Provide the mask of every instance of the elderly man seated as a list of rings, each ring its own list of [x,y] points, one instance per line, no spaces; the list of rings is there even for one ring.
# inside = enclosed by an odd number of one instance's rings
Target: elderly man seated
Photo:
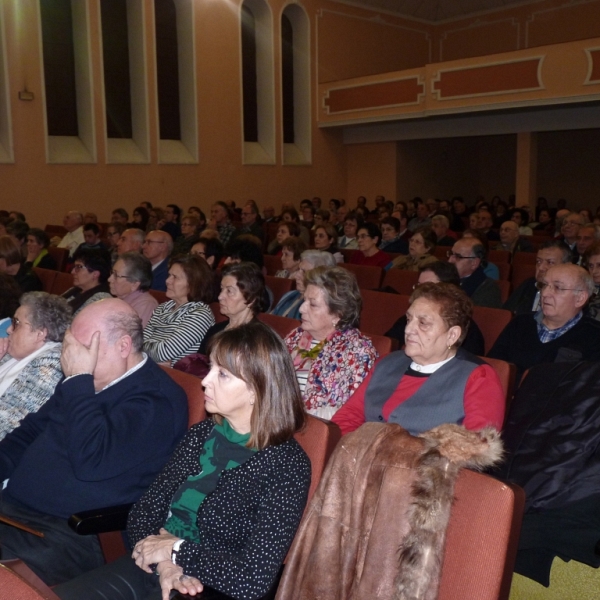
[[[7,524],[0,524],[0,545],[3,559],[20,557],[50,586],[70,579],[104,563],[96,536],[78,536],[68,528],[67,519],[73,512],[135,502],[163,467],[186,430],[188,418],[186,394],[177,384],[142,352],[143,337],[140,319],[132,308],[119,299],[107,299],[90,305],[76,316],[64,339],[61,362],[65,376],[51,397],[37,413],[29,414],[20,425],[0,442],[0,480],[10,478],[2,496],[1,514],[44,532],[43,539]]]
[[[535,276],[527,279],[516,288],[502,308],[509,310],[515,314],[529,314],[537,311],[540,307],[540,290],[537,284],[542,282],[549,268],[556,265],[571,263],[571,252],[568,246],[561,241],[557,240],[551,240],[543,244],[537,253],[535,272]]]
[[[75,211],[69,211],[63,220],[63,225],[67,230],[67,234],[61,239],[53,238],[52,243],[56,243],[59,248],[65,248],[69,250],[69,255],[71,258],[79,246],[85,242],[83,231],[83,216],[81,212]]]
[[[484,269],[486,262],[486,251],[479,239],[473,237],[459,239],[453,246],[452,250],[448,252],[449,262],[455,264],[459,274],[463,291],[468,295],[476,306],[500,308],[502,303],[500,290],[495,281],[486,276]]]
[[[573,361],[594,359],[600,351],[600,322],[583,315],[582,311],[594,289],[593,280],[586,270],[578,266],[570,264],[563,264],[549,268],[539,284],[541,288],[541,308],[534,314],[525,314],[517,316],[507,325],[488,354],[488,356],[514,363],[517,367],[517,382],[528,368],[541,363]]]
[[[173,247],[173,240],[167,232],[156,230],[148,233],[142,247],[142,253],[150,262],[152,266],[152,280],[151,289],[162,291],[166,291],[166,280],[168,276],[168,268],[169,260]]]
[[[129,252],[136,252],[141,253],[143,244],[145,239],[145,233],[141,229],[135,228],[124,229],[116,245],[118,255],[120,255]]]
[[[499,231],[500,239],[500,243],[495,246],[495,250],[507,250],[513,255],[517,252],[533,252],[534,249],[531,243],[524,237],[520,235],[518,224],[514,221],[510,220],[503,223],[502,224]]]

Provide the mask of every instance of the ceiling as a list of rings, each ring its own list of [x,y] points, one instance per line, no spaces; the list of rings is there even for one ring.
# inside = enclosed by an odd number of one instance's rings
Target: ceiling
[[[349,3],[363,5],[373,9],[377,9],[429,22],[436,22],[463,17],[477,13],[500,9],[511,6],[529,4],[533,0],[350,0]]]

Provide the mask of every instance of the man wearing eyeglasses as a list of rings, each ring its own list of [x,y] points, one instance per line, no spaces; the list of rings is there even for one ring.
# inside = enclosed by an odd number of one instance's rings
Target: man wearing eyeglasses
[[[462,238],[456,242],[448,253],[448,262],[455,264],[460,277],[461,287],[475,305],[485,307],[498,308],[502,307],[501,292],[496,282],[485,275],[484,269],[486,262],[486,250],[480,241],[476,238]]]
[[[151,289],[162,291],[166,291],[166,280],[168,276],[168,260],[173,248],[173,241],[171,237],[167,232],[156,230],[148,233],[142,247],[142,252],[145,257],[149,259],[152,265],[152,282]]]
[[[258,210],[255,204],[250,202],[243,207],[241,215],[242,227],[239,233],[246,234],[250,234],[256,236],[263,243],[265,235],[262,227],[258,220],[259,215]]]
[[[516,316],[505,328],[487,356],[514,363],[517,367],[517,382],[528,368],[541,363],[589,360],[600,359],[600,323],[589,317],[584,316],[582,310],[594,289],[593,279],[585,269],[572,264],[563,264],[549,268],[543,278],[537,284],[540,289],[541,307],[535,314],[525,314]]]

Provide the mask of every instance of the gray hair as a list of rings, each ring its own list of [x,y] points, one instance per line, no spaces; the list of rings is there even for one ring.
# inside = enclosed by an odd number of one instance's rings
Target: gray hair
[[[20,305],[29,310],[29,317],[33,330],[39,330],[46,329],[47,333],[46,340],[54,342],[62,342],[65,333],[70,325],[72,318],[72,308],[64,298],[44,292],[38,291],[23,294],[20,299]]]
[[[590,273],[582,267],[578,267],[577,278],[577,287],[586,292],[587,292],[590,297],[594,294],[595,290],[595,285],[592,277]]]
[[[352,327],[358,327],[362,305],[362,299],[355,275],[343,267],[327,267],[321,266],[305,272],[304,279],[305,286],[312,285],[318,287],[323,291],[329,312],[340,318],[335,327],[342,331]]]
[[[562,258],[561,262],[564,264],[571,263],[572,259],[572,252],[570,248],[566,243],[561,240],[554,239],[543,243],[538,250],[557,248],[562,251]]]
[[[132,310],[131,312],[121,311],[112,313],[105,318],[105,323],[107,330],[106,334],[109,344],[115,344],[120,337],[127,335],[131,338],[133,351],[136,353],[141,353],[143,346],[143,331],[142,322],[138,314]]]
[[[442,223],[448,229],[450,224],[448,218],[444,215],[435,215],[435,216],[431,218],[431,220],[432,224],[436,222]]]
[[[336,267],[336,262],[334,257],[331,253],[319,250],[312,249],[304,251],[301,255],[301,260],[305,260],[313,265],[313,268],[320,267]]]
[[[139,241],[140,245],[144,243],[145,237],[145,232],[142,230],[138,228],[129,228],[123,231],[125,231],[131,232],[131,234],[135,241]]]
[[[118,259],[124,262],[127,280],[133,283],[140,282],[140,291],[146,291],[150,289],[152,282],[152,266],[150,260],[138,252],[129,252],[119,255]]]

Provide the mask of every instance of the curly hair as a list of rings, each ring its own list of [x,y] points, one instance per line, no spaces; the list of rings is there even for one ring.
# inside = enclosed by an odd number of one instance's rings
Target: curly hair
[[[29,310],[29,319],[34,330],[47,329],[47,341],[58,342],[62,342],[65,333],[71,322],[72,316],[72,308],[64,298],[44,292],[38,291],[23,294],[20,300],[20,305]]]
[[[293,254],[294,260],[299,261],[303,252],[307,249],[306,243],[298,237],[291,236],[287,238],[282,242],[281,247],[289,249]]]
[[[461,333],[454,346],[457,347],[463,342],[467,334],[470,321],[472,317],[473,309],[473,304],[469,297],[461,289],[450,283],[439,282],[441,283],[425,283],[418,286],[412,294],[409,301],[411,306],[417,299],[423,298],[437,305],[440,317],[441,317],[448,329],[455,326],[460,327]]]
[[[414,231],[413,235],[420,234],[422,237],[426,248],[428,253],[430,253],[435,249],[437,242],[437,237],[435,233],[431,227],[427,226],[422,227],[418,228]]]
[[[312,285],[322,290],[330,313],[340,318],[335,327],[341,331],[358,326],[362,307],[362,299],[356,279],[353,273],[341,267],[324,267],[320,266],[307,271],[304,276],[305,287]]]

